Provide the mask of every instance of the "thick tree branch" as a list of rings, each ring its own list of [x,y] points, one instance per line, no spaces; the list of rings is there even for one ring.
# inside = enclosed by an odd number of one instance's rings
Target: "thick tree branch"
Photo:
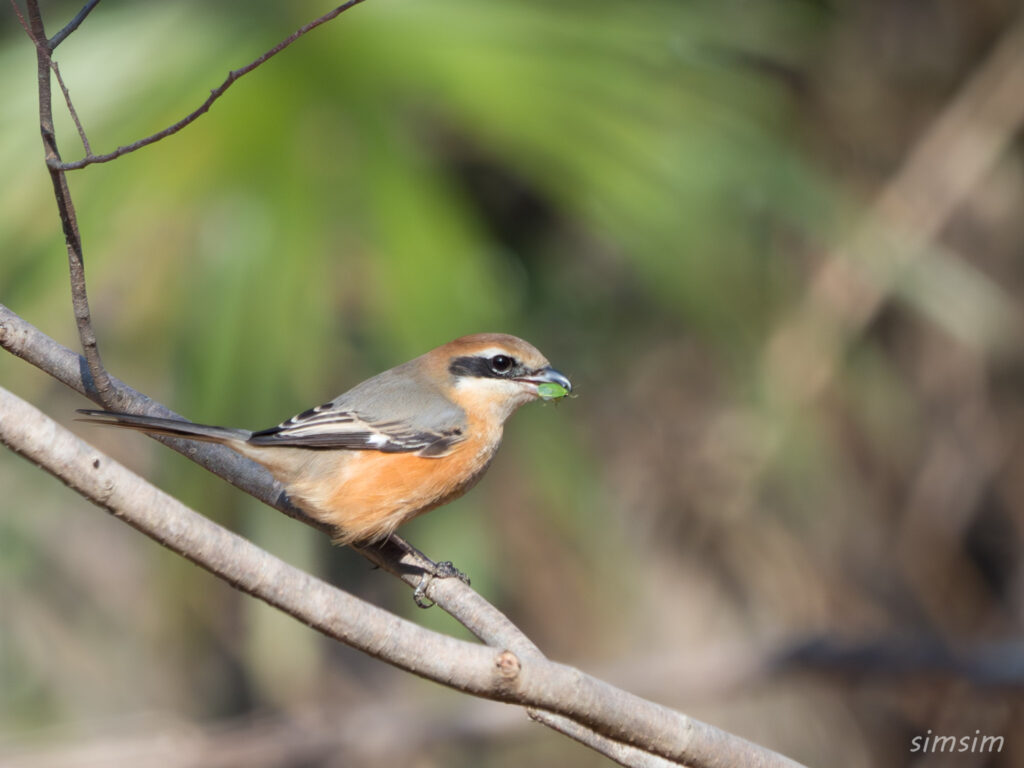
[[[539,650],[506,616],[458,579],[435,579],[426,587],[426,595],[476,636],[492,647],[509,649],[524,657],[544,657]],[[0,304],[0,346],[94,401],[99,401],[84,359],[47,336],[4,306]],[[156,437],[160,441],[270,506],[328,534],[330,530],[290,504],[280,484],[262,467],[219,445]],[[356,549],[367,559],[413,586],[417,586],[425,569],[433,563],[424,556],[421,560],[390,541],[382,546]],[[114,378],[110,377],[118,398],[134,411],[172,418],[184,418]],[[585,729],[562,718],[556,718],[548,713],[530,712],[535,719],[580,741],[586,741]],[[595,733],[591,747],[621,762],[629,749],[609,741],[606,746]],[[635,758],[623,764],[644,766],[643,753],[638,752]],[[605,746],[614,747],[613,751],[606,751]]]
[[[794,767],[798,764],[759,746],[621,690],[570,667],[538,657],[521,657],[512,651],[471,644],[419,627],[323,582],[291,566],[191,510],[92,447],[24,401],[0,387],[0,442],[65,482],[69,487],[165,546],[245,592],[259,598],[325,634],[395,666],[447,686],[477,696],[533,708],[568,718],[629,751],[640,750],[696,768],[729,765]]]

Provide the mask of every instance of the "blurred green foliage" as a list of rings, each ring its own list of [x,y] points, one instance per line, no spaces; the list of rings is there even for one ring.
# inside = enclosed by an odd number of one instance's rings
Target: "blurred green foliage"
[[[765,421],[798,419],[754,486],[732,481],[751,463],[743,410],[763,404],[758,370],[769,333],[799,298],[816,257],[847,230],[860,195],[888,172],[922,107],[909,97],[905,113],[882,114],[868,95],[904,60],[933,99],[960,77],[943,48],[883,46],[866,10],[807,0],[769,2],[368,0],[239,81],[197,123],[152,147],[70,175],[85,246],[92,310],[105,362],[113,373],[193,420],[251,427],[265,427],[460,334],[495,330],[527,337],[571,378],[580,397],[525,410],[510,423],[505,447],[486,481],[467,497],[408,526],[409,538],[434,557],[454,560],[481,590],[554,654],[579,659],[642,653],[644,642],[676,645],[697,592],[714,607],[701,615],[710,637],[809,628],[844,599],[826,594],[841,542],[874,553],[896,511],[881,512],[868,534],[859,517],[865,509],[898,509],[930,433],[896,320],[887,313],[852,350],[827,408],[767,413]],[[99,574],[68,592],[87,606],[60,630],[98,659],[79,668],[73,650],[57,665],[67,676],[50,677],[26,649],[25,633],[0,630],[0,720],[19,726],[78,723],[93,706],[114,713],[144,705],[206,718],[307,701],[319,685],[357,692],[378,669],[319,640],[159,550],[77,512],[74,499],[0,454],[0,481],[12,489],[0,519],[0,583],[8,610],[50,600],[78,570]],[[326,8],[311,2],[103,3],[56,56],[94,150],[103,153],[167,126],[199,105],[211,87]],[[35,124],[34,54],[20,29],[0,10],[0,301],[71,348],[76,346],[60,232]],[[140,437],[81,432],[191,504],[287,558],[399,610],[412,611],[407,593],[310,533]],[[63,419],[82,404],[5,354],[0,360],[2,383]],[[909,612],[866,606],[847,613],[856,628],[905,620]],[[62,571],[58,532],[70,527],[94,547]],[[74,127],[61,108],[57,132],[65,160],[81,155]],[[984,47],[966,33],[955,62],[967,70]],[[123,661],[122,682],[96,695],[90,684]],[[51,32],[74,6],[44,7]],[[431,626],[460,631],[436,611],[415,616]],[[979,30],[1003,17],[960,10]],[[953,296],[958,279],[947,267],[934,278]],[[981,300],[997,292],[972,272]],[[144,618],[108,622],[122,607]],[[137,592],[98,589],[138,581]],[[44,611],[23,626],[49,626]]]

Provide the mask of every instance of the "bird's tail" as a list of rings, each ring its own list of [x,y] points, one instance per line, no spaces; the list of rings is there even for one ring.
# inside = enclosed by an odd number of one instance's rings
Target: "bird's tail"
[[[236,441],[247,441],[253,434],[247,430],[198,424],[182,420],[123,413],[102,410],[80,409],[76,412],[89,417],[77,420],[84,422],[138,430],[150,433],[203,441],[220,443]]]

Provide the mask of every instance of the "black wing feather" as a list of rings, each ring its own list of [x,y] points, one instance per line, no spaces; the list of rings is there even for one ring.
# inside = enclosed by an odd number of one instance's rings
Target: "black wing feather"
[[[255,432],[248,441],[255,445],[272,445],[319,449],[373,450],[388,453],[410,452],[429,457],[439,457],[447,454],[454,445],[463,440],[463,431],[460,427],[441,431],[414,429],[404,422],[395,420],[375,421],[348,410],[341,410],[328,403],[299,414],[274,427]]]

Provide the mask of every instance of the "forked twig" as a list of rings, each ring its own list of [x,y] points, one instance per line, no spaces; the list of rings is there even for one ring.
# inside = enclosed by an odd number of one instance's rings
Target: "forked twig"
[[[315,28],[333,19],[364,0],[350,0],[301,27],[275,46],[242,68],[230,72],[226,80],[216,88],[199,108],[167,129],[104,155],[93,155],[85,131],[71,100],[69,92],[52,57],[52,50],[75,31],[98,4],[100,0],[89,0],[76,16],[51,39],[47,39],[38,0],[26,0],[27,20],[15,0],[10,0],[17,19],[34,44],[37,54],[40,129],[43,141],[45,161],[50,172],[68,253],[73,307],[82,349],[100,401],[107,406],[115,406],[111,399],[117,395],[103,366],[92,324],[84,271],[84,258],[75,209],[67,183],[66,171],[81,168],[96,162],[106,162],[160,140],[181,130],[209,110],[213,103],[237,80],[255,69]],[[58,150],[53,121],[51,71],[55,74],[69,110],[83,144],[86,157],[74,163],[64,163]]]
[[[242,68],[231,71],[221,85],[211,91],[210,95],[201,106],[177,122],[158,132],[108,153],[99,155],[88,154],[80,160],[71,162],[52,161],[49,166],[55,170],[66,171],[77,170],[98,163],[108,162],[161,140],[178,132],[196,120],[208,111],[216,100],[220,98],[234,82],[255,69],[315,28],[333,19],[350,8],[363,2],[365,0],[350,0],[301,27],[275,46]]]
[[[115,405],[110,401],[113,391],[109,375],[103,366],[92,324],[85,279],[83,251],[76,213],[65,173],[55,167],[60,161],[53,120],[51,79],[52,61],[50,44],[47,40],[38,0],[27,0],[28,32],[36,47],[40,131],[43,143],[45,160],[48,167],[61,221],[68,257],[73,309],[82,349],[99,398],[106,405]],[[17,12],[17,4],[11,1]],[[19,12],[19,20],[24,21]]]

